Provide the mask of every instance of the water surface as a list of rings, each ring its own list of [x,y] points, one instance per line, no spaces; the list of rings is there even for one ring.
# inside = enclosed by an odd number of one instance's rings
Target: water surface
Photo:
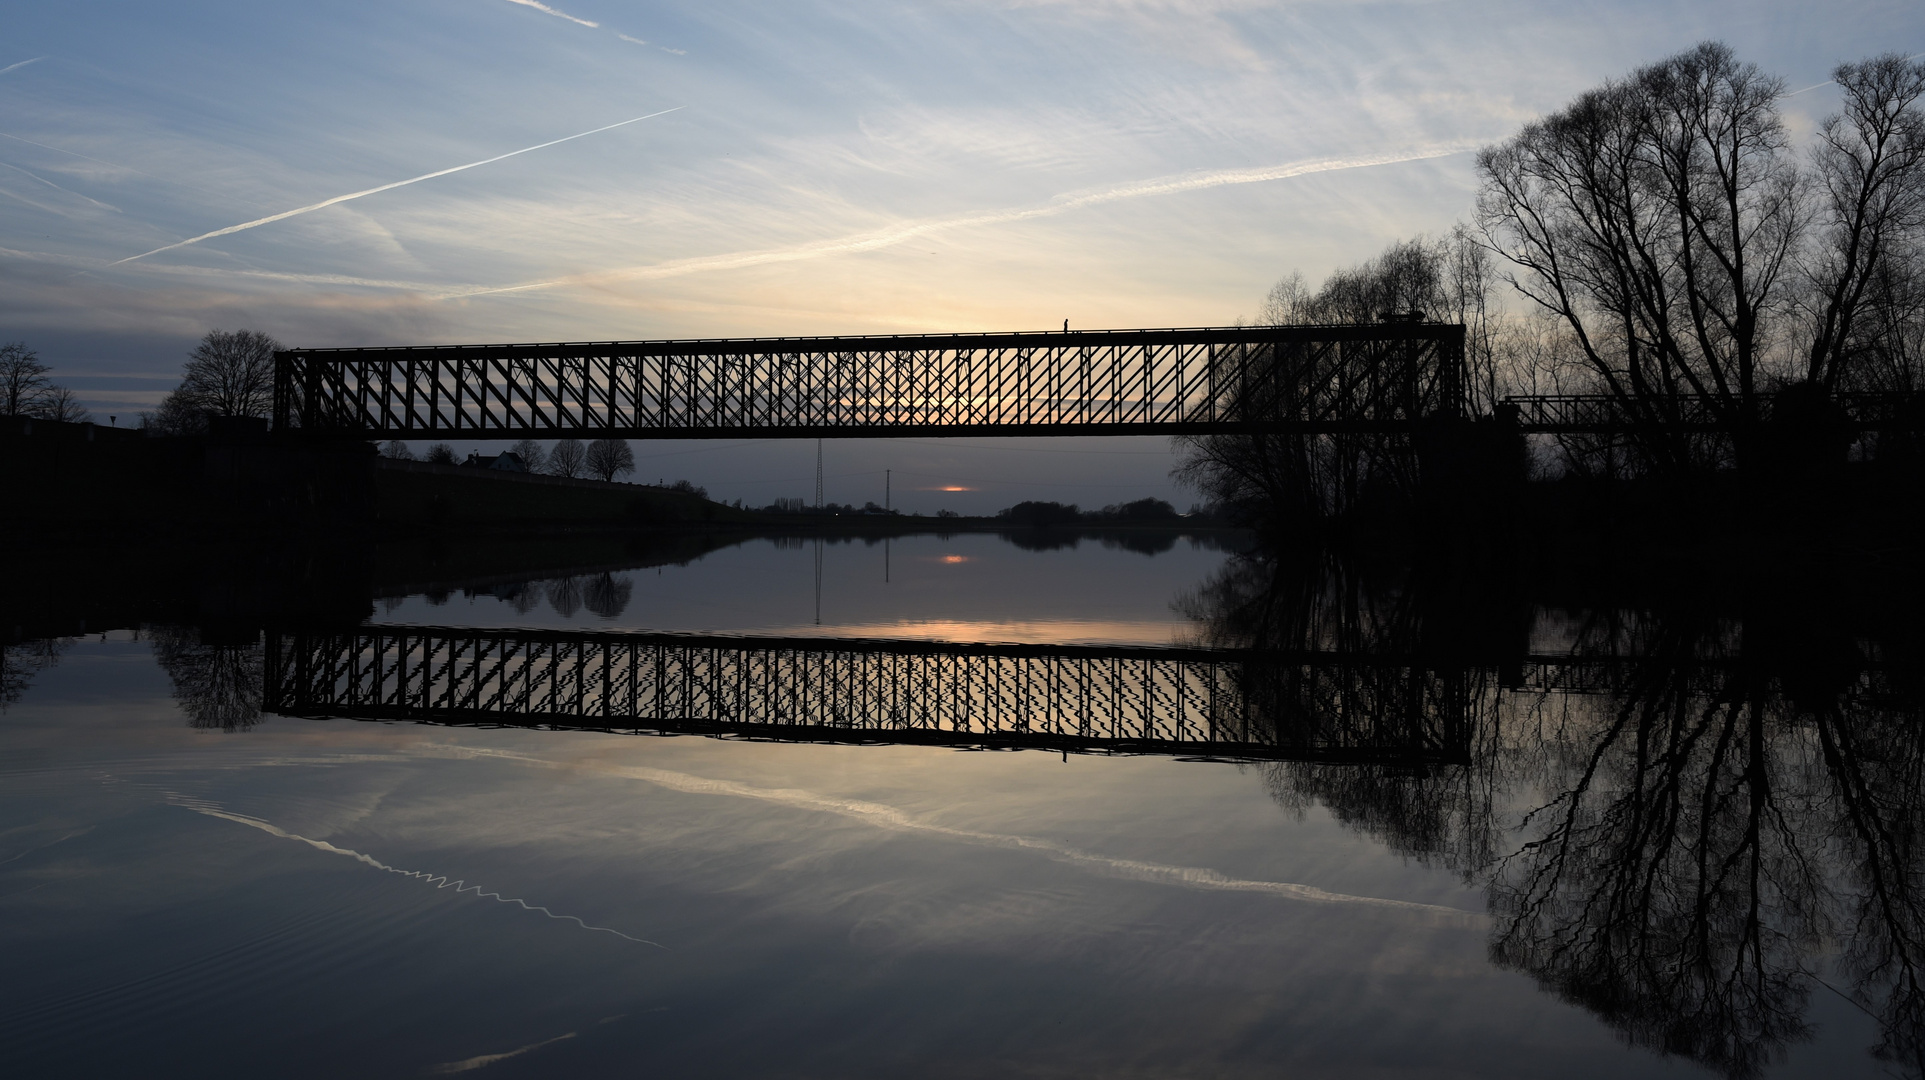
[[[0,1038],[12,1075],[377,1076],[1327,1075],[1434,1076],[1893,1075],[1909,1068],[1903,978],[1917,870],[1907,841],[1910,693],[1879,654],[1793,699],[1778,676],[1752,683],[1740,651],[1683,663],[1622,623],[1542,611],[1510,664],[1412,661],[1410,594],[1252,565],[1213,541],[1146,553],[1094,540],[1046,551],[970,534],[823,545],[818,623],[815,542],[754,540],[676,564],[442,586],[373,603],[372,625],[562,632],[1082,646],[1076,664],[1144,646],[1231,647],[1223,693],[1297,738],[1271,759],[1197,761],[1178,754],[990,752],[862,740],[666,737],[533,725],[309,719],[257,711],[271,668],[253,631],[150,625],[8,647],[11,704],[0,718],[0,937],[12,974],[0,995]],[[1677,844],[1627,821],[1669,819]],[[1733,872],[1711,881],[1692,869],[1707,859]]]

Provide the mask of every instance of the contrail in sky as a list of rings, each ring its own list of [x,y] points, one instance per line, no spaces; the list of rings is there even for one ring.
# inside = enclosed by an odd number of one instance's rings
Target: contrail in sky
[[[18,62],[0,69],[0,75],[6,74],[15,70],[40,61],[46,59],[45,55]]]
[[[511,3],[532,8],[553,16],[590,28],[600,28],[599,23],[578,17],[558,10],[538,0],[507,0]]]
[[[310,205],[212,231],[114,262],[111,267],[145,258],[152,255],[276,222],[363,197],[470,169],[670,113],[686,107],[678,106],[482,160],[332,198]]]
[[[1786,98],[1797,96],[1824,86],[1833,85],[1836,80],[1827,80],[1785,93],[1779,96]],[[1905,62],[1909,62],[1924,57],[1925,53],[1916,53],[1904,58]]]
[[[118,208],[63,187],[30,171],[6,162],[0,162],[0,165],[25,175],[48,187],[76,197],[113,212],[119,213]]]
[[[1183,174],[1151,179],[1085,193],[1063,196],[1041,205],[1004,209],[910,223],[877,232],[783,248],[700,257],[623,270],[598,272],[559,279],[451,294],[446,299],[546,288],[609,279],[658,279],[772,263],[798,261],[890,247],[921,236],[962,228],[995,225],[1054,216],[1114,201],[1230,185],[1262,182],[1318,173],[1446,157],[1473,148],[1468,144],[1364,157],[1321,159],[1254,168]]]

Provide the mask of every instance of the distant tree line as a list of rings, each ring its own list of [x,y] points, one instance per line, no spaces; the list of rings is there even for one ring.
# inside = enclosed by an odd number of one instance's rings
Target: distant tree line
[[[1038,501],[1025,501],[997,512],[996,518],[1015,525],[1039,527],[1055,525],[1090,525],[1170,522],[1183,518],[1170,503],[1154,498],[1145,498],[1132,502],[1109,505],[1097,510],[1083,511],[1075,504]],[[768,514],[921,517],[926,515],[886,508],[870,500],[861,506],[828,502],[818,507],[798,498],[779,498],[764,507],[744,507],[740,499],[733,503],[734,507]],[[930,515],[940,519],[955,519],[965,515],[943,508]],[[1207,513],[1199,507],[1192,510],[1192,516]]]
[[[1508,393],[1606,394],[1628,415],[1654,421],[1638,435],[1561,437],[1542,467],[1593,476],[1687,475],[1768,461],[1772,444],[1664,426],[1682,394],[1700,398],[1731,430],[1757,430],[1765,394],[1822,419],[1829,395],[1846,390],[1925,391],[1925,63],[1894,54],[1841,65],[1832,73],[1843,100],[1802,151],[1794,143],[1778,107],[1787,85],[1717,43],[1706,43],[1607,83],[1478,155],[1479,188],[1474,218],[1441,237],[1399,241],[1366,263],[1336,271],[1314,289],[1295,273],[1276,284],[1256,319],[1266,325],[1429,319],[1466,325],[1469,406],[1484,413]],[[1216,501],[1288,515],[1339,516],[1382,497],[1407,498],[1415,479],[1408,447],[1386,436],[1212,437],[1180,440],[1187,454],[1177,474]],[[1905,447],[1861,446],[1873,456]]]
[[[531,438],[518,441],[509,451],[519,459],[528,472],[571,478],[593,477],[608,482],[634,473],[635,461],[632,449],[626,440],[607,438],[593,440],[585,445],[579,440],[569,438],[558,440],[550,448]],[[457,463],[455,452],[448,443],[435,443],[428,448],[424,456],[428,462],[453,465]],[[398,460],[415,460],[415,455],[406,442],[393,439],[382,447],[383,456]]]
[[[733,505],[740,509],[747,509],[762,513],[773,514],[824,515],[830,516],[845,515],[873,515],[904,516],[902,511],[886,508],[871,500],[861,505],[826,502],[820,505],[811,504],[801,498],[780,497],[763,507],[744,507],[740,499],[736,500]]]
[[[1098,510],[1083,511],[1076,505],[1050,501],[1024,501],[999,511],[995,517],[1013,524],[1040,527],[1059,525],[1098,524],[1134,524],[1165,523],[1179,520],[1181,516],[1171,503],[1151,497],[1125,503],[1108,505]]]
[[[0,343],[0,416],[33,418],[69,422],[84,422],[91,418],[70,389],[52,382],[48,377],[49,367],[40,361],[36,352],[24,342]]]

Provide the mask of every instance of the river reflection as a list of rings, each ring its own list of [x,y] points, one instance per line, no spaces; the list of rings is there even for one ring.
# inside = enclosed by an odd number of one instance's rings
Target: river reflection
[[[834,1075],[930,1072],[1492,1075],[1924,1075],[1925,743],[1916,641],[1792,605],[1749,616],[1655,606],[1567,607],[1331,557],[1233,551],[1237,544],[1015,546],[984,535],[833,547],[819,593],[812,545],[762,540],[640,570],[613,564],[373,589],[361,625],[152,626],[94,641],[18,643],[7,650],[7,850],[0,879],[10,949],[63,972],[9,987],[0,1032],[41,1064],[126,1062],[137,1043],[196,1058],[196,1075],[279,1072],[630,1071],[641,1061],[671,1075]],[[252,985],[295,975],[269,996],[280,1038],[257,1034],[206,1057],[207,1033],[152,1000],[163,987],[200,1002],[212,977]],[[76,1017],[109,1005],[129,1012],[83,1046]],[[146,881],[155,901],[97,884],[113,876]],[[946,749],[1042,749],[1045,754],[952,755]],[[177,915],[192,902],[222,914],[213,924]],[[171,925],[175,946],[140,939]]]

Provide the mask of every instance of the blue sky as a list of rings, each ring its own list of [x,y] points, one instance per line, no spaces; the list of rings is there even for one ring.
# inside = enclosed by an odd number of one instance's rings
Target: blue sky
[[[28,340],[98,413],[133,413],[170,386],[186,348],[208,329],[248,326],[305,346],[790,334],[1221,324],[1252,312],[1273,280],[1295,268],[1313,278],[1402,236],[1445,229],[1470,210],[1473,150],[1606,78],[1713,36],[1800,87],[1821,83],[1836,62],[1886,50],[1925,50],[1925,12],[1914,3],[1270,3],[1259,0],[1016,0],[999,3],[626,3],[615,0],[398,0],[304,4],[8,2],[0,31],[0,340]],[[1097,503],[1168,488],[1162,441],[1035,444],[1079,454],[842,445],[845,472],[899,465],[997,486],[992,503],[1027,483],[1049,496]],[[639,447],[726,497],[766,498],[746,482],[798,474],[795,443],[742,448]],[[135,260],[119,261],[205,233],[672,108],[650,119]],[[1832,102],[1824,86],[1786,101],[1793,132],[1806,133]]]

